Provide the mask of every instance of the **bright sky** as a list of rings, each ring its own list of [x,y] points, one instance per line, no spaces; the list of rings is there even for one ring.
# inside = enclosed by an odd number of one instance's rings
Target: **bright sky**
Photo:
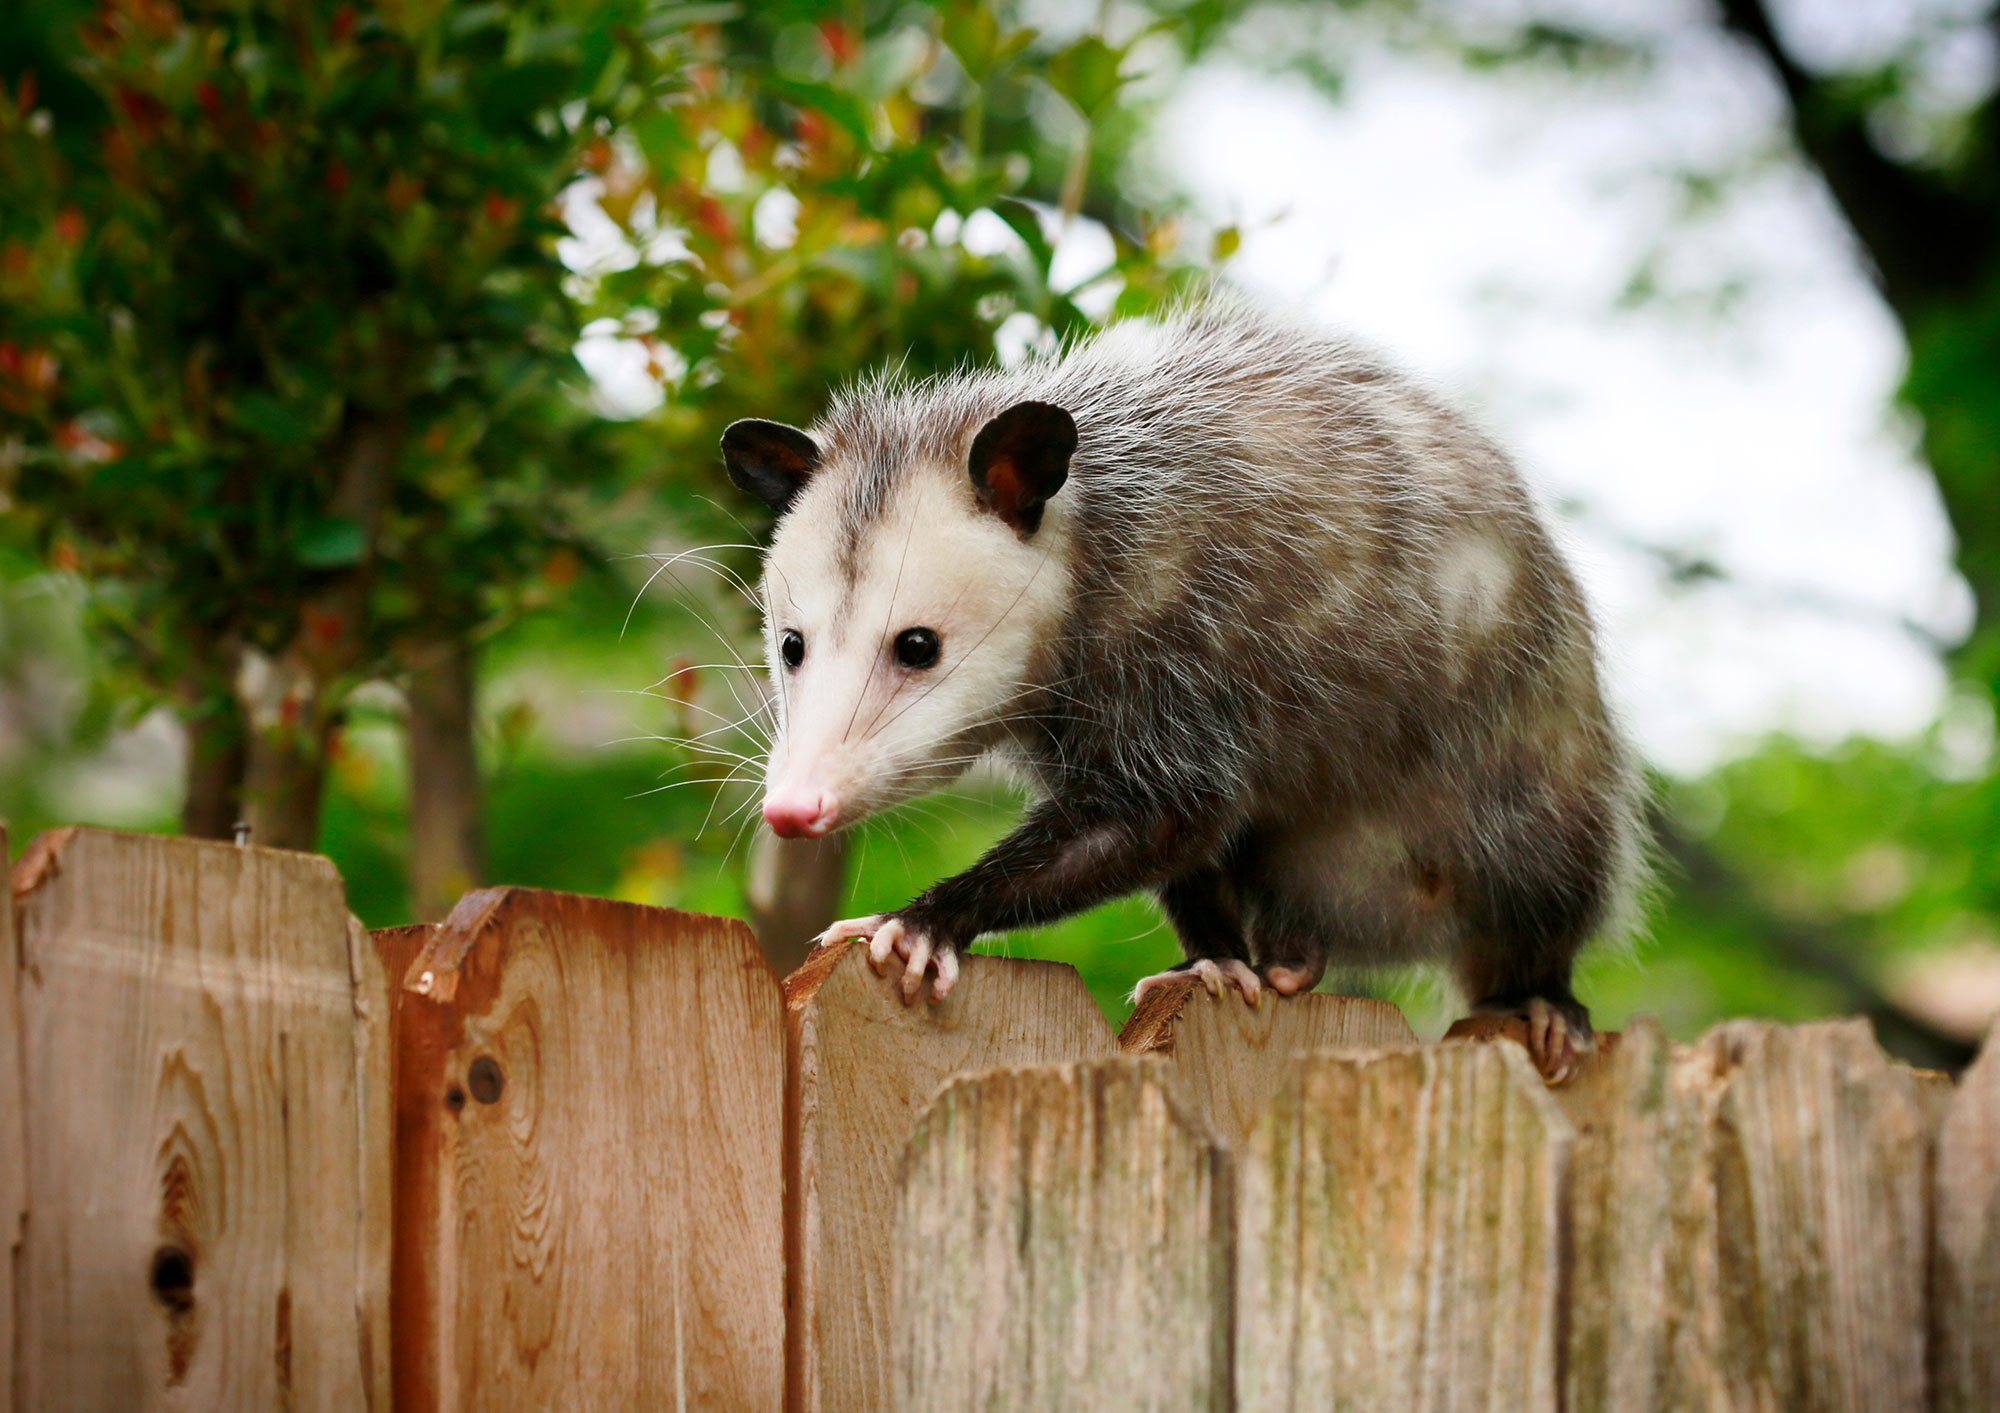
[[[1533,482],[1563,510],[1570,543],[1604,619],[1615,693],[1651,759],[1676,770],[1698,769],[1775,726],[1827,741],[1854,731],[1900,736],[1922,729],[1944,706],[1944,676],[1924,631],[1950,640],[1967,625],[1970,597],[1951,570],[1949,529],[1909,428],[1890,407],[1904,357],[1899,331],[1869,285],[1851,238],[1816,181],[1790,162],[1766,162],[1704,221],[1677,221],[1673,168],[1749,160],[1769,145],[1780,115],[1774,89],[1746,54],[1694,23],[1651,76],[1593,82],[1472,76],[1444,59],[1363,47],[1348,60],[1342,101],[1241,58],[1211,62],[1178,85],[1159,132],[1153,160],[1217,224],[1239,223],[1245,239],[1228,273],[1256,295],[1359,335],[1458,397],[1517,453]],[[1725,567],[1733,582],[1674,593],[1640,543],[1697,553]],[[1650,250],[1658,250],[1667,300],[1617,313],[1618,295]],[[1743,291],[1723,316],[1704,308],[1705,294],[1728,283]],[[1242,46],[1295,42],[1299,36],[1270,28]]]

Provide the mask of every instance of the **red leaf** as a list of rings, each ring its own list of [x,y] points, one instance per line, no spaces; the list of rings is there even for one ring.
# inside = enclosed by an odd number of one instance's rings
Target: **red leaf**
[[[703,195],[698,203],[697,220],[700,225],[712,238],[721,243],[728,243],[733,239],[734,231],[733,224],[726,209],[719,200],[710,195]]]
[[[331,26],[331,33],[334,40],[339,43],[345,43],[354,32],[357,18],[355,7],[351,4],[343,4],[335,13]]]
[[[835,18],[820,21],[819,34],[823,47],[837,66],[844,66],[858,52],[859,44],[852,31]]]
[[[349,186],[350,175],[344,163],[336,158],[328,165],[324,180],[327,191],[336,197],[341,196]]]
[[[74,206],[64,207],[54,221],[54,229],[59,238],[68,244],[75,245],[83,239],[87,229],[85,219],[80,209]]]

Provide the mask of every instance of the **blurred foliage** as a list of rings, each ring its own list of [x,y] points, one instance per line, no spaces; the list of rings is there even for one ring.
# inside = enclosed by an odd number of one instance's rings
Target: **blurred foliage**
[[[60,114],[39,101],[40,72],[16,74],[0,126],[0,408],[9,450],[0,487],[52,563],[89,581],[107,643],[122,646],[150,681],[170,680],[178,653],[229,635],[274,652],[298,633],[301,607],[322,576],[373,562],[361,667],[380,667],[398,634],[432,629],[440,613],[477,622],[534,581],[565,535],[564,499],[602,463],[574,440],[572,320],[552,246],[561,228],[549,201],[591,133],[653,98],[675,13],[617,0],[560,0],[505,6],[130,3],[70,8],[81,50],[63,74],[81,82]],[[374,420],[396,429],[394,480],[378,531],[338,500],[342,458],[357,425]]]

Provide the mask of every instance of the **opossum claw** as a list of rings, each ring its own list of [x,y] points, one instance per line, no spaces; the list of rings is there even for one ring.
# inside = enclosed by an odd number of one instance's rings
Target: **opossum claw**
[[[852,938],[870,939],[887,919],[887,915],[872,915],[867,917],[843,920],[832,924],[815,937],[811,947],[815,950],[836,942]]]
[[[948,947],[938,950],[935,955],[936,980],[933,986],[933,1000],[940,1003],[946,999],[956,983],[960,970],[960,963],[957,949]]]
[[[905,1004],[913,1002],[925,984],[926,972],[932,957],[933,945],[927,935],[919,933],[912,935],[900,987]]]
[[[868,951],[871,964],[879,974],[888,975],[892,956],[909,951],[909,944],[905,937],[903,923],[893,918],[886,918],[879,925],[868,941]]]
[[[1143,978],[1135,986],[1132,997],[1135,1004],[1142,1002],[1149,991],[1172,980],[1191,975],[1199,980],[1211,996],[1221,997],[1225,985],[1233,985],[1241,992],[1246,1003],[1255,1007],[1261,994],[1262,984],[1256,973],[1244,963],[1235,959],[1218,960],[1207,958],[1199,958],[1163,972]]]
[[[1587,1031],[1579,1033],[1559,1008],[1545,999],[1538,997],[1529,1000],[1523,1010],[1528,1025],[1530,1054],[1548,1084],[1560,1085],[1573,1076],[1583,1056],[1595,1050],[1595,1035]]]

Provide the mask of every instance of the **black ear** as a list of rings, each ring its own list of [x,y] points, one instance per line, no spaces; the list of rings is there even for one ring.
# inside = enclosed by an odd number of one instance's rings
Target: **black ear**
[[[782,515],[819,465],[820,447],[805,432],[781,423],[753,419],[734,422],[725,430],[720,443],[731,481]]]
[[[1025,540],[1034,534],[1041,523],[1043,505],[1064,485],[1078,438],[1075,422],[1066,410],[1048,403],[1025,401],[1008,408],[986,424],[974,439],[969,458],[970,477],[980,499]]]

